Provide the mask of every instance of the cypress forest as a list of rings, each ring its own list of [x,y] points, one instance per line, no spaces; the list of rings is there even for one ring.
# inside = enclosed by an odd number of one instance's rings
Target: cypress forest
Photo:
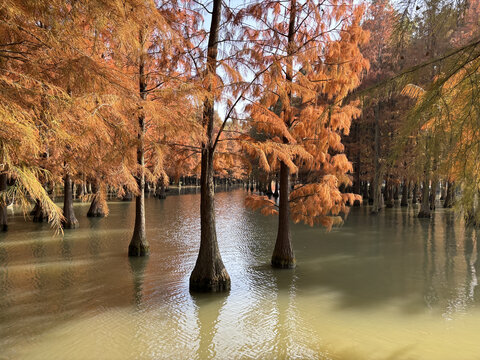
[[[480,75],[480,0],[65,0],[1,0],[0,11],[0,359],[479,359],[480,347],[474,335],[480,331],[478,272],[480,268],[480,92],[475,76]]]

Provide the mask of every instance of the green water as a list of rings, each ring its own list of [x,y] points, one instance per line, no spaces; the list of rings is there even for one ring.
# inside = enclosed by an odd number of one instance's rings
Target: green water
[[[88,204],[75,204],[80,227],[55,238],[47,225],[25,222],[21,215],[11,216],[10,232],[0,235],[0,359],[249,359],[315,358],[331,359],[480,359],[480,297],[476,274],[480,266],[479,248],[475,230],[465,228],[460,220],[441,209],[431,221],[414,218],[413,209],[387,209],[378,216],[370,216],[367,208],[353,208],[343,227],[326,234],[323,229],[294,225],[292,234],[298,265],[295,270],[273,270],[268,266],[276,233],[276,218],[263,216],[244,208],[244,191],[217,193],[217,231],[223,260],[232,279],[232,289],[228,294],[193,296],[188,292],[188,277],[195,263],[199,242],[199,194],[169,196],[166,200],[146,199],[147,233],[152,253],[148,259],[128,259],[126,254],[134,219],[134,203],[110,202],[110,217],[103,219],[87,219]]]

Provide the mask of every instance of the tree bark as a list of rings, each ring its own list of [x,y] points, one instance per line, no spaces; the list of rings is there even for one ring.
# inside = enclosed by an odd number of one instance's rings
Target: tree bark
[[[278,268],[294,268],[296,262],[291,242],[290,223],[290,209],[289,198],[290,186],[289,182],[290,178],[290,170],[284,162],[280,162],[280,197],[279,202],[278,229],[276,241],[271,261],[272,266]],[[286,77],[286,82],[292,82],[293,78],[293,60],[291,56],[293,51],[294,43],[296,12],[296,0],[290,0],[290,13],[288,33],[287,54],[290,55],[287,60]],[[284,119],[288,129],[292,124],[293,118],[292,110],[284,111]],[[288,96],[291,103],[291,91],[288,89]],[[284,144],[288,142],[285,137],[283,140]]]
[[[208,97],[204,102],[203,125],[206,130],[206,134],[207,140],[202,144],[201,163],[201,202],[200,206],[201,228],[201,234],[199,254],[194,268],[190,277],[190,291],[197,292],[218,292],[230,290],[231,281],[223,263],[220,253],[217,240],[214,201],[214,171],[213,167],[214,155],[214,140],[213,136],[214,120],[214,101],[213,97]],[[217,65],[217,53],[219,26],[221,18],[222,4],[222,0],[214,0],[213,5],[211,25],[208,44],[207,61],[207,73],[215,74]],[[209,91],[213,90],[209,85]]]
[[[101,198],[102,194],[100,192],[100,188],[98,187],[96,182],[95,181],[92,185],[93,197],[90,208],[89,209],[87,213],[87,217],[105,217],[106,213],[106,209],[104,208],[105,204],[102,200]]]
[[[291,242],[290,223],[289,186],[289,182],[290,172],[288,166],[281,162],[280,171],[280,187],[279,210],[279,217],[277,237],[271,261],[272,266],[278,268],[294,268],[296,263],[292,245]]]
[[[419,218],[427,218],[431,217],[430,205],[429,196],[429,178],[427,175],[426,178],[423,182],[422,195],[421,209],[418,215]]]
[[[408,205],[408,201],[409,185],[407,180],[404,180],[403,184],[401,200],[401,204],[400,202],[401,207],[407,207]]]
[[[158,198],[161,199],[166,199],[166,196],[165,185],[163,181],[163,178],[161,181],[160,187],[160,191],[158,195]]]
[[[454,198],[455,182],[452,182],[448,181],[448,184],[447,191],[444,203],[444,208],[449,208],[453,207],[454,202]]]
[[[5,196],[5,203],[2,202],[1,206],[0,204],[0,225],[1,231],[7,231],[8,229],[7,208],[7,199]],[[7,175],[6,173],[2,173],[1,175],[0,173],[0,192],[2,191],[6,191],[7,189]]]
[[[138,118],[138,135],[137,158],[137,163],[139,166],[139,173],[136,175],[136,179],[139,193],[135,197],[135,222],[133,234],[128,250],[128,256],[145,256],[149,255],[149,245],[146,238],[145,217],[145,175],[144,152],[145,118],[143,113],[141,113]],[[144,72],[145,61],[142,53],[139,60],[139,84],[140,96],[142,100],[146,100],[146,78]],[[140,33],[140,43],[143,44],[144,40],[142,33]]]
[[[412,191],[412,204],[416,204],[417,202],[418,183],[416,180]]]
[[[71,177],[67,170],[64,179],[64,201],[63,214],[64,218],[63,223],[63,228],[68,229],[73,229],[78,228],[79,224],[75,216],[73,205],[73,189]]]
[[[379,119],[379,115],[380,107],[378,103],[374,108],[375,126],[375,130],[374,153],[374,178],[373,183],[371,186],[373,189],[373,203],[372,214],[377,214],[381,210],[382,204],[381,183],[380,164],[379,160],[380,154],[380,138]]]

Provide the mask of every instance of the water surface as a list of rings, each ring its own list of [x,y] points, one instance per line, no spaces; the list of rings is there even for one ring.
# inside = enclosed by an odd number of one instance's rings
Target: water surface
[[[354,208],[343,226],[327,234],[323,229],[294,225],[292,234],[298,265],[295,270],[273,270],[268,266],[276,234],[276,218],[263,216],[244,208],[244,191],[235,191],[216,194],[217,230],[222,257],[233,282],[229,294],[192,296],[188,290],[188,278],[195,262],[199,244],[199,194],[169,196],[166,200],[146,199],[147,233],[152,253],[148,259],[129,259],[126,255],[134,220],[134,203],[110,202],[110,216],[104,219],[86,219],[88,204],[74,205],[81,227],[54,238],[48,225],[25,222],[21,215],[11,216],[10,232],[0,235],[0,359],[223,359],[242,358],[395,359],[478,359],[480,355],[480,297],[477,281],[480,261],[476,230],[466,228],[449,211],[438,210],[432,220],[416,219],[413,209],[389,208],[378,216],[370,216],[367,208]]]

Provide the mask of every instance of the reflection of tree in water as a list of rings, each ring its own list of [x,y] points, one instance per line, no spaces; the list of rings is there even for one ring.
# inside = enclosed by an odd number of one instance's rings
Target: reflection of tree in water
[[[61,242],[61,252],[63,260],[65,260],[67,265],[63,267],[60,277],[60,289],[65,290],[71,288],[74,283],[74,276],[73,259],[71,245],[72,240],[64,238]]]
[[[465,236],[464,254],[466,267],[465,294],[465,298],[466,302],[470,303],[474,302],[475,289],[478,283],[477,278],[475,265],[478,261],[477,253],[475,251],[475,247],[477,246],[476,239],[476,230],[472,227],[466,229]]]
[[[132,275],[133,279],[133,300],[137,310],[142,309],[143,297],[143,290],[144,274],[146,266],[148,261],[148,257],[129,257],[129,262]]]
[[[197,359],[211,359],[216,356],[216,352],[214,340],[218,330],[218,324],[220,312],[227,301],[228,293],[219,293],[217,294],[191,294],[196,308],[196,315],[199,333],[199,342],[197,350]],[[223,355],[228,357],[228,353]]]
[[[423,219],[419,221],[423,231],[423,243],[424,253],[423,264],[424,286],[424,300],[428,308],[433,308],[438,302],[438,294],[434,284],[434,278],[436,270],[436,261],[435,263],[436,250],[434,236],[435,223],[431,220],[426,223]]]
[[[4,319],[4,313],[3,309],[5,309],[12,304],[11,298],[7,295],[9,295],[9,289],[11,285],[8,276],[8,254],[6,248],[0,243],[0,320]]]
[[[292,314],[295,310],[295,305],[296,288],[295,284],[296,276],[294,270],[274,270],[273,275],[274,281],[277,285],[277,297],[276,304],[278,317],[274,329],[275,338],[274,345],[275,343],[274,353],[276,358],[285,359],[289,357],[289,348],[293,345],[298,346],[302,345],[295,342],[291,335],[296,333],[296,329],[294,329],[294,321],[290,320],[296,318],[296,314]]]
[[[455,230],[454,213],[448,213],[444,215],[445,221],[445,270],[444,268],[445,274],[446,283],[449,289],[455,289],[455,257],[457,254],[457,247]]]

